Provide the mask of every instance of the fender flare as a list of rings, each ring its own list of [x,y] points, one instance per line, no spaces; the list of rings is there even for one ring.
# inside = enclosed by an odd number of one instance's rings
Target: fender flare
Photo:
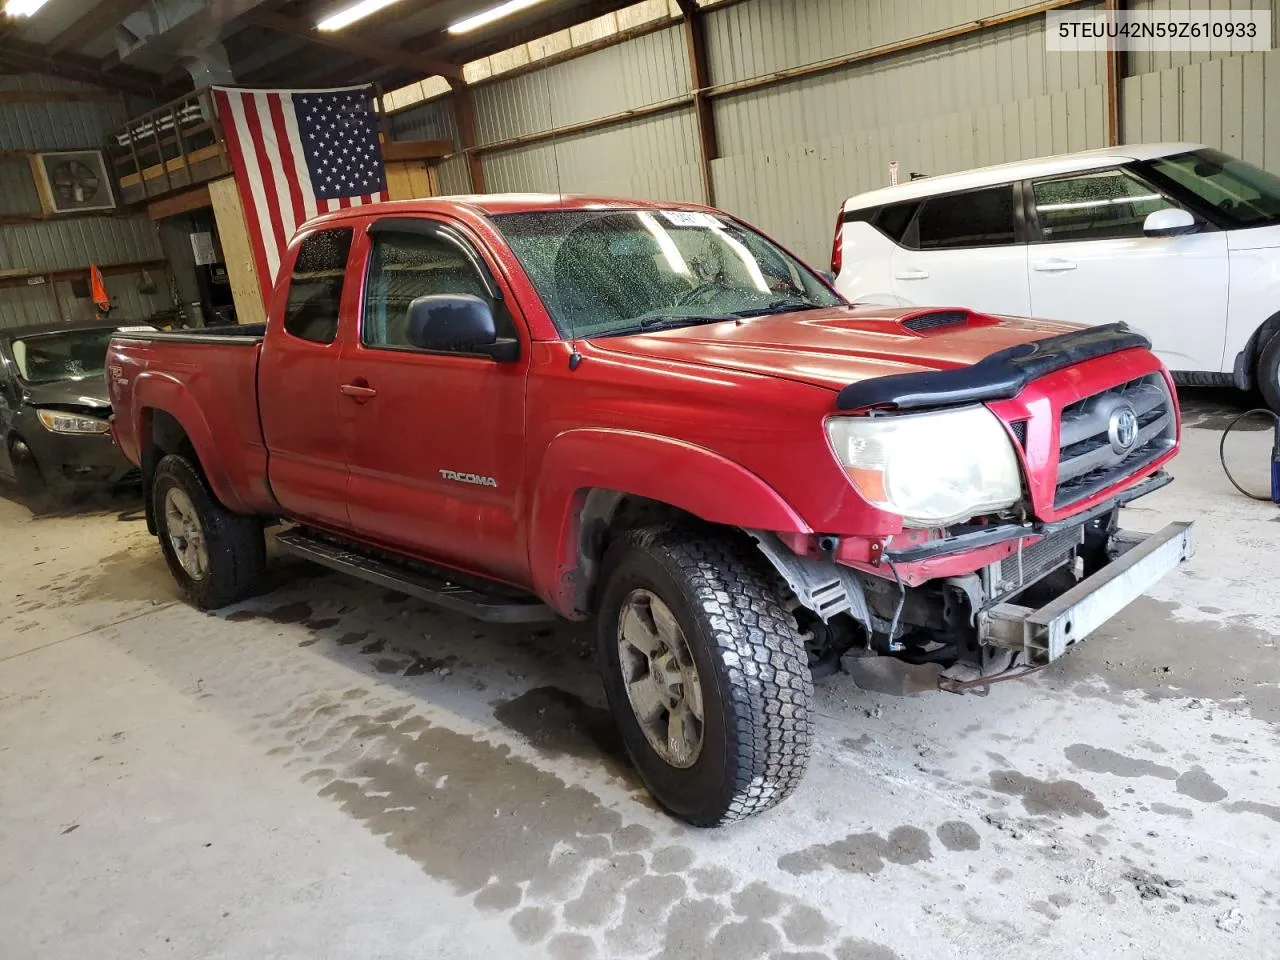
[[[199,461],[198,465],[217,499],[231,511],[246,513],[253,512],[242,501],[217,454],[217,448],[212,431],[198,403],[183,383],[175,377],[159,371],[143,371],[134,379],[130,417],[139,447],[139,460],[143,460],[142,451],[151,439],[152,430],[148,410],[162,411],[176,420],[188,437]]]
[[[578,581],[582,512],[589,490],[607,490],[622,496],[640,497],[676,508],[715,525],[809,534],[811,528],[771,486],[746,468],[710,450],[678,440],[640,432],[607,428],[584,428],[563,432],[553,439],[544,455],[530,500],[529,555],[531,576],[537,594],[564,616],[575,617],[584,614],[575,600],[582,593]]]

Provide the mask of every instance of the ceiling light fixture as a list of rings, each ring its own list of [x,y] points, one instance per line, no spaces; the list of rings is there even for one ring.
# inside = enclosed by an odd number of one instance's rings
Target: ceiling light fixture
[[[507,0],[507,1],[473,16],[458,21],[448,26],[447,32],[451,34],[463,34],[473,31],[544,1],[545,0]]]
[[[3,13],[12,17],[26,17],[32,15],[45,5],[48,0],[7,0],[3,8]]]
[[[362,0],[324,18],[317,22],[316,29],[322,31],[334,31],[339,30],[384,8],[399,0]]]

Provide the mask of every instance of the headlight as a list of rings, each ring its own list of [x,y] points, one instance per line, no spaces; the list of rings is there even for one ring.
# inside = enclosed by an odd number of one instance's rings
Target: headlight
[[[90,417],[77,415],[55,410],[42,410],[37,411],[38,418],[45,428],[55,433],[72,434],[106,434],[110,428],[108,421]]]
[[[942,526],[1010,506],[1019,500],[1022,492],[1020,470],[1010,440],[999,420],[985,407],[970,407],[956,410],[915,415],[875,417],[832,417],[826,424],[833,450],[860,494],[874,505],[902,516],[909,527]]]

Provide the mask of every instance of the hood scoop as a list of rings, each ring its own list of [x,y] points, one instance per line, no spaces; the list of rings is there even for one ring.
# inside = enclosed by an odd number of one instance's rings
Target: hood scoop
[[[901,318],[899,322],[903,328],[913,333],[922,334],[941,329],[963,326],[987,326],[997,323],[995,318],[976,313],[966,309],[950,308],[917,311]]]

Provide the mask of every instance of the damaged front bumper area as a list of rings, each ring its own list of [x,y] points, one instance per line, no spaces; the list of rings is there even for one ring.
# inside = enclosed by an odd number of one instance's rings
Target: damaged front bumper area
[[[1012,556],[969,573],[910,586],[832,562],[795,556],[773,535],[752,532],[761,549],[791,588],[801,629],[811,641],[810,664],[816,676],[840,667],[865,689],[888,694],[906,694],[938,689],[960,693],[1029,674],[1056,660],[1151,587],[1194,553],[1193,524],[1179,521],[1149,536],[1118,529],[1118,506],[1056,528]]]
[[[1003,652],[1004,656],[987,654],[979,664],[957,664],[940,674],[938,686],[953,693],[1022,675],[1053,662],[1117,614],[1194,553],[1193,522],[1173,522],[1150,536],[1119,531],[1111,537],[1110,550],[1113,560],[1042,606],[1034,607],[1004,601],[978,613],[975,624],[980,645],[987,650]]]

